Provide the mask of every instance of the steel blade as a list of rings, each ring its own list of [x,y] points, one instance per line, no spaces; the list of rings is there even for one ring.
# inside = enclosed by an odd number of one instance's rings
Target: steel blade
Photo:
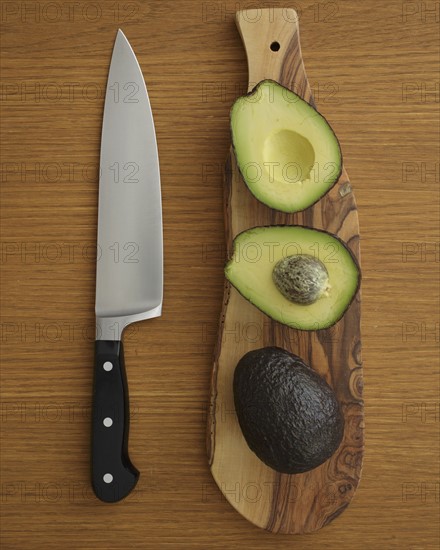
[[[159,164],[154,124],[147,91],[143,76],[135,55],[125,35],[119,29],[113,50],[106,92],[102,131],[100,165],[96,294],[97,339],[108,340],[119,340],[124,327],[132,322],[161,315],[163,279],[162,217]]]

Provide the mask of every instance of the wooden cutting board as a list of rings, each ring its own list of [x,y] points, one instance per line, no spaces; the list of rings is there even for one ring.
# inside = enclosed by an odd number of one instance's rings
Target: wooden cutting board
[[[353,497],[360,479],[364,445],[360,324],[360,290],[341,320],[330,329],[311,332],[298,331],[273,321],[242,297],[227,281],[212,374],[211,401],[207,438],[209,460],[212,474],[220,489],[233,507],[252,523],[269,531],[283,533],[308,533],[320,529],[342,513]],[[248,447],[242,434],[234,410],[232,385],[234,369],[241,357],[248,351],[269,345],[282,347],[298,355],[323,376],[333,388],[341,404],[345,420],[344,438],[339,448],[330,460],[312,471],[297,475],[279,474],[262,463]],[[232,255],[232,241],[237,234],[250,227],[275,224],[302,225],[329,231],[342,239],[360,261],[359,230],[356,202],[344,167],[336,185],[315,205],[300,213],[286,214],[268,208],[253,197],[241,178],[232,149],[226,163],[225,190],[225,222],[228,255]],[[297,13],[292,9],[256,9],[237,12],[236,21],[247,52],[249,71],[249,91],[261,80],[268,78],[275,80],[315,105],[301,55]]]

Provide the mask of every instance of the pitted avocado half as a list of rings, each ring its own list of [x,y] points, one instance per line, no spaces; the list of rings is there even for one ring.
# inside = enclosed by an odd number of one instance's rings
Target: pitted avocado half
[[[233,245],[233,254],[225,268],[226,277],[246,299],[273,319],[290,327],[302,330],[317,330],[330,327],[342,317],[356,294],[360,281],[360,271],[353,255],[341,240],[327,232],[299,226],[265,226],[246,230],[235,237]]]

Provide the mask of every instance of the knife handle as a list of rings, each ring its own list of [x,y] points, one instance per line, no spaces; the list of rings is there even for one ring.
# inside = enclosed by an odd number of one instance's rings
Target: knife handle
[[[128,454],[129,410],[129,403],[122,341],[102,341],[98,340],[95,344],[95,363],[93,397],[92,428],[92,483],[95,494],[99,499],[105,502],[116,502],[127,496],[134,489],[140,474],[130,461]]]

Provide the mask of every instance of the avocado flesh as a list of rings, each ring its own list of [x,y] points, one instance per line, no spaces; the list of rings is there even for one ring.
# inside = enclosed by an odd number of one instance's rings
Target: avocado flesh
[[[239,234],[234,240],[232,257],[224,268],[226,277],[244,297],[274,320],[300,330],[317,330],[327,328],[335,323],[341,318],[355,296],[360,280],[360,271],[354,258],[341,240],[327,232],[299,226],[265,226],[247,230]],[[315,302],[308,304],[295,303],[285,297],[273,281],[273,269],[279,261],[294,254],[312,255],[322,262],[328,272],[328,287]]]
[[[235,409],[240,426],[248,446],[266,465],[279,472],[290,474],[302,473],[317,467],[331,457],[341,443],[344,429],[344,420],[336,397],[331,387],[314,370],[309,367],[296,355],[277,347],[268,347],[246,353],[238,363],[234,373],[233,386]]]
[[[248,94],[237,99],[231,110],[231,126],[232,140],[238,167],[247,186],[256,198],[271,208],[286,212],[297,212],[309,207],[323,196],[338,180],[342,167],[342,156],[338,140],[326,119],[309,104],[293,92],[271,80],[263,80]]]

